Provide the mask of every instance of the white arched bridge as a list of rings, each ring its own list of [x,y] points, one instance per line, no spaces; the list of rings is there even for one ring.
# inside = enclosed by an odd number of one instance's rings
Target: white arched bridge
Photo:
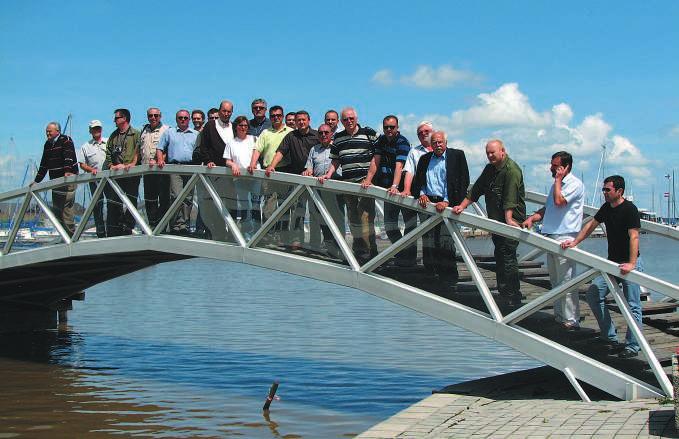
[[[474,205],[474,212],[456,216],[448,209],[439,215],[431,204],[427,209],[420,208],[415,199],[392,196],[380,188],[361,189],[359,185],[333,180],[321,185],[315,178],[279,173],[266,177],[262,171],[235,177],[228,168],[169,165],[161,170],[136,167],[127,171],[112,171],[61,178],[0,194],[0,219],[4,225],[0,261],[0,299],[4,314],[57,309],[91,285],[161,262],[193,257],[203,257],[255,265],[355,288],[498,341],[563,372],[583,400],[589,400],[583,382],[619,398],[674,396],[668,375],[669,353],[676,345],[672,316],[679,298],[679,286],[640,272],[631,272],[626,278],[643,286],[653,300],[645,303],[644,325],[635,324],[615,277],[620,275],[617,264],[577,248],[561,250],[559,243],[531,231],[522,230],[488,219],[480,206]],[[599,329],[584,300],[580,300],[584,318],[582,331],[567,332],[554,322],[552,302],[575,290],[582,292],[593,278],[601,275],[608,281],[613,301],[608,305],[620,331],[628,324],[638,340],[642,351],[638,358],[620,360],[594,341]],[[346,232],[341,194],[359,194],[418,213],[419,225],[394,243],[378,237],[378,254],[369,258],[352,253],[352,236]],[[523,299],[520,305],[505,303],[496,291],[493,259],[469,250],[480,241],[474,236],[491,233],[519,240]],[[419,243],[421,237],[438,225],[457,248],[459,281],[452,283],[419,265],[402,267],[395,256],[402,250]],[[148,174],[183,175],[187,183],[154,228],[147,222],[142,195],[139,203],[126,197],[120,179],[138,179]],[[135,224],[132,235],[98,238],[94,232],[93,209],[110,195],[120,199]],[[66,184],[74,184],[92,196],[80,209],[72,237],[57,220],[49,193]],[[578,263],[578,274],[566,283],[552,289],[539,257],[545,253],[558,254]],[[209,232],[174,235],[166,232],[175,214],[191,198]],[[669,240],[674,247],[679,237],[676,229],[644,221],[643,230]],[[529,192],[528,201],[543,204],[546,196]],[[249,201],[261,209],[252,221],[252,206],[242,209]],[[663,319],[650,317],[650,312],[662,313]],[[255,194],[236,201],[245,191]],[[52,228],[39,229],[38,224],[50,224]],[[585,215],[593,215],[596,209],[588,208]],[[323,224],[323,235],[316,225]]]

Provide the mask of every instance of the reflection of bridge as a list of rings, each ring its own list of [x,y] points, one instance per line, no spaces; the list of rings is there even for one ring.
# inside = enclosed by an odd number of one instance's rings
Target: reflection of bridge
[[[648,325],[636,326],[614,277],[619,274],[617,264],[579,249],[562,250],[557,242],[486,218],[477,205],[476,214],[464,213],[457,218],[449,210],[438,215],[432,207],[421,209],[414,199],[389,196],[380,188],[361,189],[355,184],[333,181],[320,185],[312,178],[280,173],[266,179],[261,171],[234,179],[227,169],[190,166],[168,166],[161,171],[137,168],[127,172],[104,172],[95,177],[84,175],[57,180],[0,194],[0,202],[14,201],[20,204],[0,257],[3,313],[55,309],[81,290],[99,282],[161,262],[191,257],[204,257],[251,264],[356,288],[503,343],[563,372],[582,398],[588,400],[581,381],[624,399],[646,396],[673,395],[666,371],[668,346],[676,344],[674,337]],[[643,351],[639,358],[624,360],[606,354],[604,346],[594,346],[594,330],[566,333],[553,322],[551,303],[571,291],[581,288],[597,275],[603,275],[612,289],[618,325],[630,323]],[[419,226],[394,244],[380,246],[378,255],[364,262],[352,252],[351,237],[344,234],[344,223],[337,220],[336,194],[362,192],[386,203],[393,203],[423,214]],[[519,240],[534,249],[522,256],[524,302],[518,307],[509,307],[494,291],[493,263],[473,256],[459,226],[472,227]],[[392,263],[395,255],[438,224],[442,224],[458,249],[460,284],[449,284],[420,267],[399,268]],[[150,173],[185,174],[191,178],[156,228],[151,229],[144,217],[126,197],[117,181],[122,178]],[[128,236],[98,239],[82,232],[93,226],[92,210],[107,184],[118,193],[135,220],[139,233]],[[78,184],[99,183],[72,238],[65,232],[40,194],[65,182]],[[233,184],[253,180],[261,181],[266,193],[278,193],[277,203],[268,203],[264,210],[266,220],[250,235],[242,232],[243,223],[233,216]],[[185,197],[196,191],[202,215],[218,219],[212,224],[213,240],[165,234],[167,225]],[[311,246],[306,236],[299,245],[293,245],[285,226],[301,215],[308,216],[304,201],[316,208],[334,238],[333,250]],[[18,226],[31,203],[37,203],[59,233],[59,240],[40,247],[25,247],[17,235]],[[552,289],[538,272],[541,264],[536,258],[543,253],[557,253],[577,262],[581,273],[565,284]],[[665,297],[668,301],[654,304],[657,309],[675,310],[672,302],[679,298],[679,286],[634,271],[626,277]],[[643,224],[648,231],[676,241],[679,237],[676,230]],[[583,323],[597,327],[592,316]],[[530,194],[531,201],[540,202],[540,195]]]

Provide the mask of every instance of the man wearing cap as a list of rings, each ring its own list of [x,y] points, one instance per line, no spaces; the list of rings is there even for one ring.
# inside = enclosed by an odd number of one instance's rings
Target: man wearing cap
[[[92,138],[82,145],[77,153],[80,167],[84,171],[96,175],[98,171],[102,169],[106,155],[106,143],[108,139],[102,136],[102,124],[100,120],[92,120],[89,124],[89,132]],[[99,199],[97,200],[92,212],[94,217],[97,237],[101,238],[106,236],[105,220],[103,216],[104,195],[103,192]],[[97,186],[96,182],[89,182],[91,194],[94,194]]]
[[[143,177],[144,191],[144,201],[148,221],[151,228],[155,228],[166,211],[169,207],[169,176],[158,174],[147,174]],[[168,129],[167,125],[162,123],[162,115],[160,110],[156,107],[152,107],[147,110],[147,116],[148,122],[141,130],[139,147],[141,164],[144,166],[153,167],[156,163],[156,152],[161,135]]]
[[[46,127],[46,139],[39,168],[33,183],[40,183],[49,171],[49,179],[55,179],[66,176],[71,176],[78,173],[77,159],[72,139],[68,136],[62,134],[60,124],[56,122],[49,122]],[[75,184],[69,184],[52,189],[52,209],[62,225],[71,236],[74,231],[74,214],[73,209],[75,198]]]
[[[267,105],[267,101],[261,98],[256,98],[251,104],[252,113],[254,117],[249,120],[249,125],[248,134],[258,138],[264,130],[268,128],[271,128],[272,124],[271,120],[266,117]]]

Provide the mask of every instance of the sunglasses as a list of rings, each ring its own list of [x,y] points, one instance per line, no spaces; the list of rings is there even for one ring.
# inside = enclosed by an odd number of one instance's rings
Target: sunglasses
[[[187,116],[177,116],[177,119],[180,120],[187,120],[190,118]]]
[[[282,118],[283,116],[283,114],[270,114],[270,118]]]
[[[218,116],[210,116],[209,119],[211,120],[215,120],[219,118]]]
[[[602,192],[606,193],[611,192],[611,189],[606,187],[604,187],[600,190],[602,190]]]
[[[396,126],[394,125],[384,125],[383,128],[385,130],[392,130],[396,129]]]

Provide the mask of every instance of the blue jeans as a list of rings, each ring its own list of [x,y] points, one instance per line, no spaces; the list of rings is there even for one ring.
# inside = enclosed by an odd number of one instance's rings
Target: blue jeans
[[[587,301],[597,321],[601,331],[601,337],[605,337],[612,341],[617,341],[617,334],[616,329],[611,319],[609,311],[605,304],[605,297],[609,294],[609,289],[603,277],[597,277],[591,284],[587,293]],[[640,286],[625,279],[615,277],[616,281],[622,285],[623,294],[628,304],[634,319],[640,326],[642,322],[642,312],[640,296]],[[632,350],[638,352],[640,348],[630,329],[628,328],[625,341],[626,349]],[[638,257],[635,271],[643,272],[642,258]]]

